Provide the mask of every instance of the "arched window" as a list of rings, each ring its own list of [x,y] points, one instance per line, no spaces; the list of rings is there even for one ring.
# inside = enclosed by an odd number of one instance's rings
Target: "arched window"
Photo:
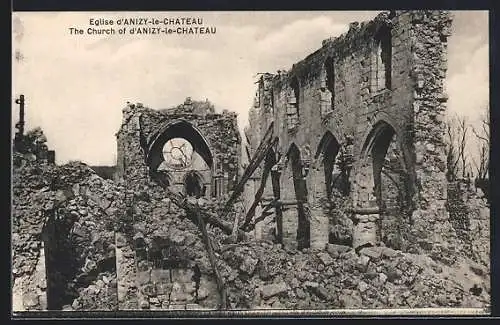
[[[382,26],[375,36],[375,44],[372,61],[372,91],[375,92],[385,89],[391,89],[392,61],[392,49],[391,32],[388,26]]]
[[[152,170],[157,170],[160,164],[165,160],[171,167],[184,168],[189,166],[193,151],[197,153],[211,169],[213,165],[213,158],[212,153],[208,144],[198,129],[188,122],[183,120],[178,120],[167,124],[161,128],[150,144],[147,155],[147,163]]]
[[[320,105],[321,117],[326,117],[334,109],[335,93],[335,84],[334,65],[332,57],[328,57],[324,64],[324,70],[323,77],[321,81],[320,94]]]
[[[295,130],[299,122],[300,112],[299,106],[300,90],[299,83],[297,77],[294,77],[290,84],[290,89],[288,93],[287,104],[287,124],[289,130]]]

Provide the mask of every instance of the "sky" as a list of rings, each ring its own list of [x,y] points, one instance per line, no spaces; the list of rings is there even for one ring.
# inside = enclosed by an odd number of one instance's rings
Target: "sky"
[[[322,40],[347,32],[349,22],[371,20],[378,12],[371,11],[253,12],[136,12],[95,13],[75,12],[13,12],[13,103],[19,94],[24,94],[26,101],[26,130],[39,126],[47,136],[49,147],[56,151],[56,163],[80,160],[91,165],[114,165],[116,158],[116,134],[122,122],[122,111],[127,101],[158,109],[176,106],[189,97],[198,100],[209,99],[220,113],[223,109],[237,112],[240,130],[246,125],[255,90],[256,77],[258,73],[290,69],[293,64],[321,47]],[[454,13],[452,34],[448,42],[448,58],[447,89],[449,95],[448,114],[456,113],[475,123],[488,104],[489,94],[489,76],[488,11],[458,11]],[[214,35],[70,35],[70,27],[87,29],[91,18],[117,19],[134,17],[166,18],[187,17],[202,18],[204,27],[216,27]],[[13,126],[18,118],[18,106],[12,105]]]

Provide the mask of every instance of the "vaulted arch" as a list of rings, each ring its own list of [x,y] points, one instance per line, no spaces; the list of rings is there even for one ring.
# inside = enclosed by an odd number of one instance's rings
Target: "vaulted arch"
[[[291,176],[289,171],[285,177],[292,177],[295,195],[298,226],[296,230],[296,234],[297,248],[300,249],[310,247],[310,221],[307,216],[308,212],[306,207],[308,199],[308,194],[306,182],[303,172],[303,164],[301,158],[301,153],[298,147],[295,143],[292,143],[287,152],[288,164],[287,169],[291,171]]]
[[[380,181],[380,174],[386,153],[393,138],[396,133],[395,129],[390,124],[383,120],[379,120],[373,127],[363,145],[361,153],[361,159],[365,161],[368,157],[372,158],[374,181],[376,186]]]
[[[394,126],[384,119],[379,119],[367,135],[361,149],[356,175],[357,189],[357,201],[359,207],[370,208],[377,207],[380,218],[378,231],[380,239],[388,246],[399,249],[404,249],[404,237],[411,223],[410,217],[411,201],[414,186],[408,164],[410,151],[405,148]]]
[[[194,151],[197,152],[211,169],[213,168],[213,155],[208,142],[196,126],[184,120],[175,120],[163,126],[156,134],[149,143],[148,146],[146,161],[152,170],[156,170],[163,160],[162,149],[164,144],[171,139],[176,138],[185,138],[192,146]]]
[[[347,182],[347,175],[344,171],[338,171],[346,174],[344,175],[333,175],[336,163],[336,159],[339,153],[341,147],[340,144],[331,131],[327,131],[323,136],[320,141],[315,155],[315,159],[317,160],[320,165],[319,168],[323,170],[324,174],[324,180],[326,193],[328,198],[330,198],[334,185],[333,183]],[[345,189],[341,189],[343,194],[347,194]]]

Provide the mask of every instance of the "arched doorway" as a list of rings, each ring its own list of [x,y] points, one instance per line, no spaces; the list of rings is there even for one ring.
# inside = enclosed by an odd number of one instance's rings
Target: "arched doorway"
[[[372,225],[365,224],[365,230],[373,226],[372,230],[376,230],[376,237],[374,233],[371,241],[382,241],[387,246],[397,249],[405,249],[406,236],[409,232],[409,212],[411,208],[411,193],[412,185],[406,165],[406,152],[393,126],[382,120],[375,124],[365,141],[361,151],[360,162],[356,176],[356,191],[355,204],[358,210],[356,222],[371,220]]]
[[[186,174],[184,181],[184,190],[186,195],[194,197],[199,198],[205,195],[204,191],[205,191],[204,185],[201,178],[198,174],[193,171],[191,171]]]
[[[327,131],[321,139],[315,157],[315,167],[312,172],[311,179],[311,188],[313,188],[313,195],[310,196],[311,208],[317,216],[316,220],[326,218],[328,220],[317,220],[321,225],[320,227],[325,228],[326,234],[322,233],[323,240],[314,245],[322,248],[328,242],[333,244],[352,245],[352,222],[349,215],[346,212],[350,190],[349,177],[350,167],[345,150],[330,131]],[[317,241],[320,239],[312,239]]]
[[[306,183],[303,173],[303,168],[299,150],[295,144],[292,144],[288,153],[288,158],[291,165],[293,180],[293,184],[297,206],[297,211],[298,225],[296,239],[297,237],[297,249],[310,248],[310,221],[308,215],[309,211],[307,209],[308,195]]]

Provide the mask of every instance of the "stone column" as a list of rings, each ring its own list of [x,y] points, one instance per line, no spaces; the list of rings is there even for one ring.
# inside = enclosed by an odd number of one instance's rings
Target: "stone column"
[[[378,221],[380,217],[378,213],[360,214],[361,210],[355,211],[354,218],[353,241],[353,247],[356,248],[366,245],[372,246],[376,246],[379,242],[378,229]]]
[[[297,249],[298,212],[292,173],[291,167],[288,167],[281,176],[280,181],[281,194],[280,200],[282,204],[281,209],[282,243],[285,248],[292,249]]]
[[[282,227],[282,214],[281,207],[279,204],[275,204],[274,208],[274,212],[276,219],[276,233],[277,239],[281,241],[283,232]],[[271,170],[271,177],[273,184],[277,182],[276,186],[280,187],[281,171],[278,165]],[[273,190],[273,195],[274,199],[281,199],[278,197],[274,196],[274,187]]]
[[[211,183],[206,183],[205,185],[204,183],[205,189],[205,197],[208,199],[212,198],[211,197],[212,190],[211,185]]]
[[[311,249],[321,250],[325,248],[329,238],[329,220],[326,207],[327,202],[327,195],[324,168],[323,164],[318,163],[310,171],[308,198],[311,217],[310,224],[310,245]]]
[[[354,225],[353,234],[353,247],[356,248],[365,245],[377,246],[379,242],[379,232],[378,221],[380,217],[380,213],[379,208],[376,202],[376,198],[374,194],[374,185],[373,168],[371,162],[371,157],[367,157],[368,160],[358,165],[355,176],[353,195],[354,208],[352,217]]]
[[[297,239],[298,219],[298,210],[296,204],[291,204],[289,205],[283,206],[282,211],[282,230],[283,228],[282,241],[283,247],[287,249],[293,250],[297,249],[298,245]]]
[[[224,172],[222,183],[222,187],[223,195],[227,194],[229,190],[228,191],[229,180],[229,176],[228,172]]]

